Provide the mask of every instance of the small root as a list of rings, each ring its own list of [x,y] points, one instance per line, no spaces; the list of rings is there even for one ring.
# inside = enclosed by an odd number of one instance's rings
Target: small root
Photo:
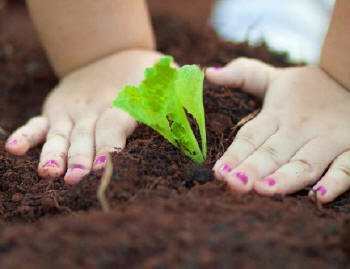
[[[113,172],[113,166],[110,153],[105,156],[107,157],[105,169],[101,179],[101,182],[98,188],[97,193],[97,197],[101,205],[102,209],[104,212],[108,212],[110,211],[110,207],[105,195],[106,190],[111,180]]]
[[[151,190],[155,188],[157,184],[158,185],[160,181],[161,183],[162,178],[160,177],[157,178],[157,179],[153,181],[154,182],[150,185],[149,189]]]
[[[314,201],[318,209],[318,210],[323,211],[323,207],[321,203],[320,203],[318,199],[318,195],[317,190],[311,189],[312,193],[312,198]]]
[[[253,112],[242,118],[235,126],[230,129],[234,132],[239,128],[241,127],[249,121],[256,117],[257,115],[260,111],[260,109],[258,109]]]
[[[57,194],[55,190],[50,190],[46,192],[48,195],[47,197],[52,199],[55,207],[57,209],[60,211],[64,211],[73,215],[76,215],[70,208],[65,206],[61,206],[57,200]]]
[[[0,134],[6,136],[8,135],[8,131],[7,133],[0,125]]]

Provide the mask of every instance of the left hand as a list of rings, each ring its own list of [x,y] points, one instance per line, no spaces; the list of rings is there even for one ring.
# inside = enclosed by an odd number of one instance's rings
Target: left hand
[[[330,202],[350,188],[350,92],[326,74],[320,67],[310,66],[291,68],[276,68],[256,60],[239,58],[221,69],[209,68],[206,73],[207,78],[214,83],[237,88],[238,87],[250,94],[264,99],[263,108],[258,116],[243,126],[230,146],[224,154],[216,163],[214,167],[216,178],[227,181],[232,189],[241,192],[247,192],[254,190],[260,194],[270,196],[276,194],[291,194],[312,185],[311,198],[316,193],[319,202],[324,203]]]

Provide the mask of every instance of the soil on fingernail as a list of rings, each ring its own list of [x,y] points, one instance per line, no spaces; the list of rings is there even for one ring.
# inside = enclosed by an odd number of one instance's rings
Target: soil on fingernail
[[[215,180],[211,168],[230,144],[237,130],[231,128],[242,119],[260,107],[259,102],[238,90],[216,86],[205,82],[204,91],[208,145],[208,158],[204,164],[195,164],[149,127],[140,125],[128,141],[125,150],[113,156],[114,172],[105,196],[112,210],[108,213],[102,212],[96,193],[103,170],[87,175],[77,186],[64,185],[63,177],[55,180],[38,177],[37,170],[41,147],[37,147],[22,157],[11,156],[0,146],[0,268],[63,268],[283,268],[346,268],[350,267],[349,252],[349,230],[350,199],[348,191],[334,202],[320,209],[308,198],[306,190],[292,196],[265,198],[255,194],[239,194],[229,191],[225,183]],[[30,22],[22,1],[7,1],[6,7],[0,10],[0,127],[12,132],[31,117],[40,113],[43,101],[51,88],[57,84]],[[253,48],[244,43],[236,44],[220,41],[211,30],[203,26],[194,30],[178,16],[159,16],[153,14],[158,49],[172,56],[181,64],[199,64],[203,66],[223,66],[237,56],[256,57],[278,66],[285,66],[286,55],[270,53],[264,45]],[[187,5],[190,1],[158,1],[159,7],[166,8],[171,5]],[[198,12],[196,4],[183,9],[195,19]],[[0,145],[5,145],[6,137],[0,134]],[[208,0],[193,0],[202,6]],[[12,54],[4,53],[11,48]]]

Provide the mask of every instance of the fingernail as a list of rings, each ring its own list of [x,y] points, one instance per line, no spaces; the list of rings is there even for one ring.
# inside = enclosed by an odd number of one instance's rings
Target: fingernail
[[[12,140],[8,140],[7,143],[9,145],[13,145],[17,144],[17,140],[15,139],[10,139]]]
[[[224,172],[228,172],[228,173],[232,171],[232,170],[229,166],[225,164],[226,165],[221,166],[220,170]]]
[[[215,71],[219,71],[223,69],[223,67],[214,67],[214,68]]]
[[[85,167],[84,166],[79,164],[74,164],[76,165],[72,165],[70,169],[72,170],[77,169],[85,169]]]
[[[276,183],[275,179],[271,178],[266,178],[262,181],[264,181],[270,186],[274,186]]]
[[[95,162],[96,165],[101,164],[106,162],[106,156],[103,155],[103,156],[98,157]]]
[[[43,165],[44,167],[48,166],[53,167],[59,167],[58,163],[54,160],[50,160],[48,161]]]
[[[320,193],[323,197],[327,192],[327,191],[323,186],[319,186],[316,190],[316,192],[320,192]]]
[[[248,178],[244,173],[238,172],[234,175],[237,177],[237,178],[241,180],[244,185],[246,185],[248,182]]]

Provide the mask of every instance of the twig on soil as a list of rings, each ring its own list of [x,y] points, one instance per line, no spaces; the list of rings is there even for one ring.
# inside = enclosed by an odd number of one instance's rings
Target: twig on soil
[[[7,135],[7,133],[0,125],[0,134],[5,135]]]
[[[224,142],[223,144],[224,137],[223,133],[220,133],[219,143],[218,147],[218,151],[215,157],[216,160],[219,159],[219,158],[223,153],[225,151]]]
[[[160,177],[155,180],[153,182],[150,186],[149,189],[154,189],[155,186],[159,184],[159,182],[163,179]]]
[[[236,131],[237,129],[241,127],[249,121],[256,117],[257,115],[260,111],[260,109],[258,109],[253,112],[242,118],[235,126],[231,128],[232,131]]]
[[[104,212],[109,212],[110,208],[110,207],[105,195],[105,192],[109,184],[112,177],[113,171],[113,167],[111,158],[110,154],[107,154],[106,157],[106,164],[104,172],[101,179],[101,182],[98,188],[97,193],[97,197],[99,201]]]
[[[322,205],[319,201],[318,199],[317,190],[312,189],[312,197],[314,200],[318,209],[322,211],[323,210],[323,206]]]
[[[52,196],[52,198],[54,202],[55,207],[60,210],[64,210],[69,213],[73,214],[72,210],[68,207],[64,206],[60,206],[55,196]]]

